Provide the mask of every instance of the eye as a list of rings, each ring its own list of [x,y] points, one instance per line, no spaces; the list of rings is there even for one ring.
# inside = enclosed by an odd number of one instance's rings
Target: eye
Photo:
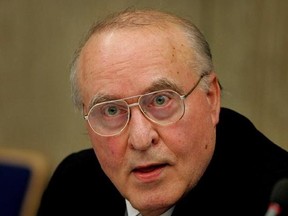
[[[107,117],[116,117],[120,115],[128,113],[127,112],[127,107],[123,105],[115,104],[111,103],[113,104],[107,104],[102,106],[101,111],[102,115],[103,115]]]
[[[165,95],[157,95],[155,97],[154,96],[153,105],[158,106],[162,106],[166,104],[169,100],[169,98]]]
[[[113,116],[118,115],[116,114],[120,111],[119,110],[117,106],[109,106],[107,107],[106,107],[104,111],[106,115],[111,116]]]
[[[174,102],[175,98],[175,93],[171,91],[162,91],[164,92],[159,92],[153,95],[151,99],[146,101],[146,103],[148,106],[161,107],[163,108],[168,106],[172,103]]]

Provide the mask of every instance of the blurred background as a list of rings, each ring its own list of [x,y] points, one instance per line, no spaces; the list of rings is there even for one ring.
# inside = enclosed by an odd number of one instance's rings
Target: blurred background
[[[70,95],[69,66],[73,52],[91,24],[96,20],[112,12],[124,9],[128,7],[160,9],[176,13],[193,21],[202,31],[210,44],[215,63],[215,67],[224,88],[223,101],[223,106],[232,108],[250,118],[256,127],[281,147],[288,149],[288,49],[288,1],[280,0],[148,0],[70,0],[0,0],[0,146],[35,150],[40,152],[48,159],[52,171],[63,158],[70,153],[90,146],[89,140],[86,134],[83,120],[80,113],[73,108]]]

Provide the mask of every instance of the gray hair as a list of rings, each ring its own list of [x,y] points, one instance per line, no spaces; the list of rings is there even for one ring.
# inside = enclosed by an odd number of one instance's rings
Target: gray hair
[[[92,35],[112,30],[133,27],[150,27],[148,26],[156,27],[160,29],[165,29],[173,24],[177,26],[182,29],[184,34],[188,38],[189,44],[196,58],[194,62],[193,66],[195,70],[199,75],[208,74],[213,70],[212,56],[209,45],[206,40],[204,36],[196,26],[192,22],[187,19],[182,18],[170,13],[166,12],[162,12],[154,10],[136,10],[128,9],[118,13],[113,14],[98,22],[92,25],[83,41],[75,52],[73,60],[71,64],[71,72],[70,77],[72,92],[72,99],[75,106],[77,108],[80,110],[83,108],[83,102],[80,87],[78,81],[78,74],[79,76],[78,67],[78,63],[80,54],[82,50],[86,43]],[[208,82],[203,81],[205,87],[208,85]]]

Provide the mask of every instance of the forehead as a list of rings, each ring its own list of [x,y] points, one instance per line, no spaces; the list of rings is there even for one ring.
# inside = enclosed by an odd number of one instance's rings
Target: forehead
[[[99,93],[104,94],[117,94],[122,97],[142,93],[143,89],[148,89],[150,84],[160,79],[166,78],[181,83],[187,78],[189,66],[193,56],[190,50],[187,46],[187,40],[179,30],[174,28],[168,29],[164,31],[156,28],[133,28],[131,29],[123,29],[105,32],[93,36],[88,40],[81,53],[79,60],[79,67],[80,71],[79,80],[84,101],[90,100],[94,96]],[[191,70],[189,72],[191,77]]]

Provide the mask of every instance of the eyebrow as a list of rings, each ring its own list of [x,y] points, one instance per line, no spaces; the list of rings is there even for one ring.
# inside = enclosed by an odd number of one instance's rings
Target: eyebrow
[[[181,94],[183,93],[183,89],[178,86],[175,82],[170,80],[166,78],[161,78],[161,79],[154,81],[146,90],[144,94],[147,93],[155,91],[169,89],[169,90],[173,90]]]
[[[162,78],[152,82],[152,84],[147,88],[146,88],[142,94],[144,94],[156,91],[163,90],[167,89],[176,91],[177,92],[180,94],[184,94],[183,89],[179,87],[176,83],[166,78]],[[119,98],[114,96],[101,93],[99,93],[95,95],[94,96],[90,101],[88,108],[89,110],[96,104],[109,101],[115,100],[119,100],[127,98],[128,97],[123,98]],[[133,97],[133,95],[131,96],[127,96],[129,97]],[[137,96],[139,95],[134,95]]]

